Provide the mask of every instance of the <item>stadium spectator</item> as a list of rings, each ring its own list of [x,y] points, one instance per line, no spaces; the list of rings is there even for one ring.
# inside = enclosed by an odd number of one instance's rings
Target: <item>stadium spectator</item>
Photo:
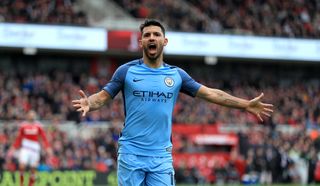
[[[0,22],[30,23],[54,24],[79,25],[87,25],[87,21],[86,14],[81,11],[76,11],[73,7],[75,2],[72,0],[16,0],[14,1],[4,0],[0,2]]]

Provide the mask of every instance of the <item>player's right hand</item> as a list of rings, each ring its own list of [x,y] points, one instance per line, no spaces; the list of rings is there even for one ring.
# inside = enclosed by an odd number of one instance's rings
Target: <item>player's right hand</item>
[[[89,102],[88,98],[84,92],[82,91],[84,90],[80,90],[79,93],[79,94],[81,97],[81,98],[76,100],[72,100],[73,106],[73,107],[77,109],[78,112],[82,112],[82,115],[83,117],[86,116],[86,113],[89,112],[90,107],[89,106]]]

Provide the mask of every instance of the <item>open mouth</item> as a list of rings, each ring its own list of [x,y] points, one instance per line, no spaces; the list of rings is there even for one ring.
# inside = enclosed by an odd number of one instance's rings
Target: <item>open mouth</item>
[[[155,53],[157,50],[157,45],[154,43],[150,43],[148,46],[149,52],[151,53]]]

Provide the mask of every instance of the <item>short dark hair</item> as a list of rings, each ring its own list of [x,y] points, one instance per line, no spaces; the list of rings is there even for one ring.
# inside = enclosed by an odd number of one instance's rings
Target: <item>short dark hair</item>
[[[150,26],[156,26],[160,27],[164,35],[165,35],[165,30],[164,26],[160,23],[160,21],[153,19],[146,19],[140,26],[140,31],[142,35],[142,33],[144,28]]]

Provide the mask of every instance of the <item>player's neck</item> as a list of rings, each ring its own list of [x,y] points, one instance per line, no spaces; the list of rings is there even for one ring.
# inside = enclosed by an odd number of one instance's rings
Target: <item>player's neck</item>
[[[162,66],[163,64],[163,58],[162,56],[158,56],[160,57],[154,60],[152,60],[145,56],[143,56],[143,60],[144,64],[151,68],[158,68]]]

